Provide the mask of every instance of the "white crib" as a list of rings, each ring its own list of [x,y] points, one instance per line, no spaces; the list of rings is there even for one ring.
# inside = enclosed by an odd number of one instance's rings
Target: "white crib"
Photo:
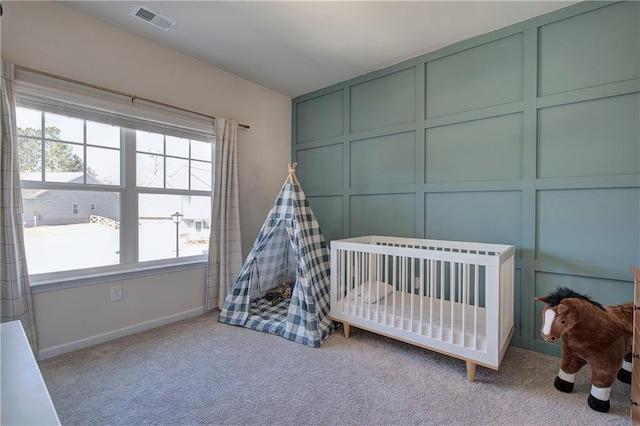
[[[343,323],[345,336],[349,337],[350,327],[353,326],[461,359],[466,361],[468,379],[474,382],[476,364],[497,370],[512,337],[514,324],[514,246],[476,243],[374,236],[331,241],[331,301],[330,316],[335,320]]]

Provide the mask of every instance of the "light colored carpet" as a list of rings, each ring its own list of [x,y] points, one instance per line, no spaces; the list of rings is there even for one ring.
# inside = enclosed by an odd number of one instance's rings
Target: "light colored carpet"
[[[513,347],[509,348],[499,371],[477,367],[475,383],[466,380],[465,362],[354,328],[349,339],[345,339],[341,327],[319,348],[309,348],[276,336],[217,322],[217,313],[200,316],[43,361],[39,365],[63,425],[140,425],[144,424],[179,425],[462,425],[629,425],[630,386],[616,381],[611,392],[611,411],[605,414],[593,411],[586,405],[590,387],[588,367],[579,372],[574,392],[569,395],[559,392],[552,386],[559,364],[559,358]]]

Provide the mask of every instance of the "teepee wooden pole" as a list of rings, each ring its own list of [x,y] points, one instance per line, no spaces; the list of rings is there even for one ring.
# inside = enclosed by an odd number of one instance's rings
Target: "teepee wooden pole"
[[[297,166],[297,162],[293,162],[295,163],[288,163],[288,177],[286,183],[290,183],[297,184],[299,183],[295,172]]]

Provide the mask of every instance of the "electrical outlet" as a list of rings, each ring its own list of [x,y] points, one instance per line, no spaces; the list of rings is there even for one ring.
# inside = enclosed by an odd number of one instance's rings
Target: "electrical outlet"
[[[112,302],[122,300],[123,296],[123,292],[122,287],[120,284],[119,286],[115,286],[111,287],[111,300]]]

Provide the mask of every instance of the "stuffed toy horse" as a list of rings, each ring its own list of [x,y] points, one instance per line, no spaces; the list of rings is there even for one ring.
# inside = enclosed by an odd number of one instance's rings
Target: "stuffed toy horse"
[[[560,368],[553,385],[560,391],[568,393],[573,390],[576,374],[585,364],[589,364],[591,371],[591,387],[588,403],[589,407],[600,412],[607,412],[610,407],[609,397],[612,385],[616,378],[626,383],[631,383],[632,338],[633,316],[633,302],[605,307],[586,296],[564,287],[558,287],[555,291],[544,297],[536,297],[535,300],[543,303],[541,335],[545,341],[552,343],[562,339],[562,355]]]

